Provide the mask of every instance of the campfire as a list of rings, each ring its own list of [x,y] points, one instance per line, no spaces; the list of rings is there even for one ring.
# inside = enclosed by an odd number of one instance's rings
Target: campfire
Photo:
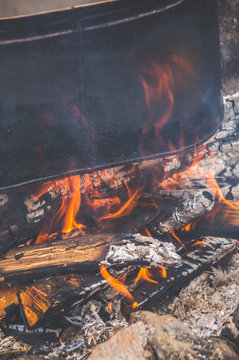
[[[221,83],[217,15],[217,1],[175,0],[144,2],[118,0],[97,2],[77,0],[66,9],[65,2],[57,8],[25,8],[24,2],[16,11],[7,6],[0,22],[4,25],[0,45],[5,50],[1,65],[9,71],[2,81],[5,90],[0,113],[3,119],[2,179],[0,185],[1,226],[0,231],[0,323],[3,333],[0,354],[6,357],[32,355],[58,358],[101,359],[101,352],[113,351],[109,358],[114,358],[114,339],[125,347],[124,339],[136,332],[139,344],[134,347],[142,350],[145,358],[169,358],[187,353],[194,358],[226,359],[226,352],[235,360],[239,354],[238,301],[239,285],[237,273],[239,208],[237,155],[239,134],[237,107],[239,103],[237,94],[223,98],[224,118],[222,114]],[[205,327],[211,316],[200,306],[212,296],[209,290],[217,286],[228,286],[233,305],[217,303],[222,312],[210,327]],[[196,337],[179,321],[185,318]],[[34,19],[35,29],[31,25],[27,38],[24,31]],[[190,319],[186,318],[186,299],[189,303]],[[21,83],[27,84],[22,91],[16,91]],[[100,348],[107,339],[105,350]],[[217,342],[212,336],[221,336]],[[152,313],[156,309],[162,316]],[[190,343],[190,350],[183,347]],[[202,289],[197,295],[195,288]],[[19,59],[19,68],[14,62]],[[201,325],[200,332],[195,323]]]

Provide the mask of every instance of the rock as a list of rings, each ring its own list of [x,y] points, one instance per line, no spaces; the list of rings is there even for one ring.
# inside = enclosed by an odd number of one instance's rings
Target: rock
[[[145,325],[147,329],[147,335],[149,342],[157,356],[157,360],[176,359],[202,359],[192,347],[191,331],[180,321],[170,315],[165,315],[159,316],[151,312],[143,311],[132,315],[132,319],[135,320],[139,318]]]
[[[88,359],[89,360],[145,360],[150,358],[150,351],[147,347],[147,343],[146,330],[145,326],[143,322],[140,321],[134,324],[133,324],[126,328],[121,329],[107,341],[97,346],[92,352]]]
[[[160,316],[155,313],[146,311],[139,311],[131,315],[131,324],[126,328],[121,329],[107,341],[94,348],[88,359],[91,360],[144,360],[156,358],[158,360],[201,360],[205,359],[210,360],[225,360],[229,359],[234,360],[238,360],[238,355],[235,350],[232,343],[228,340],[223,340],[219,337],[207,338],[201,338],[192,334],[191,329],[184,325],[181,321],[170,315],[164,315]]]
[[[238,359],[238,355],[234,350],[234,349],[229,343],[218,338],[210,339],[205,339],[193,336],[191,330],[187,327],[179,320],[170,315],[166,315],[158,316],[157,314],[150,312],[142,311],[132,315],[132,321],[137,321],[137,319],[144,323],[147,330],[147,337],[148,343],[152,349],[158,360],[178,360],[176,359],[185,360],[193,359],[224,360],[229,359],[234,360]]]

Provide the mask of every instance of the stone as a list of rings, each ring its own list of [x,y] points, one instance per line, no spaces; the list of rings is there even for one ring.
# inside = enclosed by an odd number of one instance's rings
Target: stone
[[[219,338],[207,338],[209,339],[200,338],[192,334],[191,329],[184,325],[181,321],[170,315],[164,315],[160,316],[152,312],[145,311],[141,311],[130,316],[132,321],[139,321],[144,323],[147,333],[147,341],[156,356],[157,360],[195,360],[199,359],[218,360],[224,360],[229,359],[234,360],[238,359],[238,355],[231,344],[227,341],[222,340]]]
[[[160,316],[151,312],[144,311],[133,314],[132,319],[133,320],[140,318],[146,326],[147,330],[147,335],[149,342],[154,350],[157,356],[157,360],[176,359],[202,359],[194,350],[192,346],[191,339],[191,331],[179,320],[170,315],[164,315]]]
[[[144,360],[149,359],[149,350],[147,346],[146,328],[143,322],[140,321],[134,324],[133,324],[126,328],[121,329],[107,341],[101,344],[94,348],[88,360]]]

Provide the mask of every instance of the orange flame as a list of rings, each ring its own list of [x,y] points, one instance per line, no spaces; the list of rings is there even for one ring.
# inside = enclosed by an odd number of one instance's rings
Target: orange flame
[[[147,133],[149,129],[149,125],[153,122],[156,134],[159,135],[163,128],[170,118],[172,114],[174,106],[174,97],[173,93],[174,79],[172,71],[170,67],[166,66],[162,67],[155,63],[151,63],[149,67],[144,71],[144,76],[141,80],[143,87],[145,95],[145,100],[146,104],[149,109],[149,122],[145,124],[143,130],[143,134]],[[159,103],[160,103],[164,110],[161,116],[155,122],[155,117],[157,118]]]
[[[107,305],[109,312],[112,313],[113,311],[112,307],[112,303],[110,302],[108,302]]]
[[[137,189],[133,195],[121,206],[119,210],[114,213],[109,213],[109,214],[102,217],[98,220],[100,221],[108,219],[112,219],[130,215],[133,209],[134,209],[141,194],[141,193],[140,189]]]
[[[144,229],[147,236],[152,237],[152,236],[147,227],[144,228]]]
[[[204,245],[205,243],[205,241],[198,241],[200,240],[197,241],[191,245],[191,247],[195,247],[200,245]]]
[[[107,270],[105,266],[106,265],[101,265],[100,268],[100,272],[103,278],[107,281],[109,285],[119,293],[124,296],[128,298],[133,304],[135,306],[134,304],[136,304],[133,297],[127,288],[125,284],[118,280],[113,277]]]
[[[58,191],[62,198],[60,206],[58,210],[42,228],[36,240],[36,245],[51,240],[59,234],[68,234],[77,229],[77,235],[83,235],[87,233],[87,228],[85,224],[88,218],[82,219],[81,209],[84,215],[86,213],[85,209],[87,208],[93,216],[94,221],[97,227],[101,230],[108,226],[104,221],[110,219],[120,219],[118,218],[129,216],[136,206],[142,194],[143,186],[139,186],[136,190],[132,191],[127,183],[124,181],[121,187],[122,198],[125,197],[124,202],[117,194],[116,180],[111,176],[107,170],[104,170],[90,174],[86,174],[82,176],[76,175],[60,180],[53,181],[42,185],[42,186],[34,196],[38,199],[51,191]],[[104,191],[104,186],[102,186],[102,181],[106,184],[113,185],[114,193],[111,197],[103,195],[98,191],[94,183]],[[143,205],[148,206],[157,206],[152,202]],[[84,221],[78,221],[79,218]]]
[[[172,231],[172,234],[175,239],[180,243],[183,248],[184,246],[184,244],[183,243],[175,233],[176,232]]]
[[[167,277],[167,273],[166,269],[162,264],[161,267],[161,275],[165,280]]]
[[[85,227],[82,223],[77,223],[76,218],[77,215],[81,204],[81,185],[80,176],[75,176],[77,177],[73,177],[69,178],[69,183],[71,190],[72,197],[69,201],[65,206],[64,211],[65,211],[64,226],[62,230],[63,233],[69,233],[74,229],[81,229]]]
[[[66,178],[61,181],[57,181],[46,184],[45,183],[37,195],[38,199],[42,196],[49,191],[49,185],[55,190],[64,188],[69,192],[64,196],[63,196],[61,205],[57,213],[53,217],[50,222],[43,227],[36,240],[36,244],[39,244],[51,240],[52,237],[58,233],[51,233],[52,226],[56,222],[62,222],[62,233],[66,234],[71,232],[72,230],[77,229],[79,230],[81,234],[85,234],[83,229],[86,227],[82,224],[77,222],[76,219],[81,203],[81,179],[79,175]]]
[[[158,282],[150,278],[151,275],[149,270],[146,268],[141,268],[134,283],[134,286],[136,286],[140,279],[141,281],[141,279],[152,283],[158,284]]]

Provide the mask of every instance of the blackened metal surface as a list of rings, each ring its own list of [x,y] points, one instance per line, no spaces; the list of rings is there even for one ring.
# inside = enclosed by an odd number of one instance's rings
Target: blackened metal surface
[[[176,150],[189,147],[210,137],[219,125],[222,114],[220,65],[216,0],[174,0],[149,1],[121,0],[113,2],[51,13],[12,19],[0,19],[0,161],[1,167],[0,188],[62,176],[74,172],[82,172],[119,165],[169,153]]]

